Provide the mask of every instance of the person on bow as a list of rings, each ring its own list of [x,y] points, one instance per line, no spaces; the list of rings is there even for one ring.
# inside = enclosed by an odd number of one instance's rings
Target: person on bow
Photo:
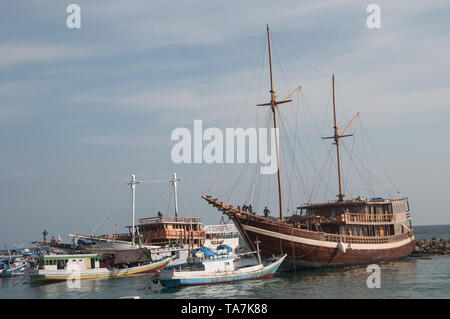
[[[266,207],[268,206],[265,206],[264,211],[264,216],[267,217],[269,216],[270,212],[270,210]]]

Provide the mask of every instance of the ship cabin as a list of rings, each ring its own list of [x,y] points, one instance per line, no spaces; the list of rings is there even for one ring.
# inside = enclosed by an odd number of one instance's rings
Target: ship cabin
[[[300,214],[293,215],[288,221],[299,228],[327,233],[354,236],[365,236],[374,237],[399,235],[407,232],[412,229],[411,220],[411,216],[408,198],[395,199],[371,198],[372,199],[357,197],[359,198],[342,201],[332,201],[327,203],[313,204],[307,204],[297,208]]]
[[[235,271],[234,261],[235,257],[231,254],[232,252],[232,248],[226,245],[219,245],[217,249],[213,250],[207,247],[199,247],[193,250],[187,260],[187,264],[183,267],[174,268],[174,272],[181,271],[199,271],[208,272],[231,271]]]
[[[50,254],[52,255],[45,255],[38,258],[38,268],[42,270],[52,270],[75,269],[94,269],[99,268],[104,265],[101,265],[100,256],[97,254],[58,255],[57,255]]]
[[[239,244],[239,232],[234,224],[222,224],[218,225],[204,225],[204,229],[206,233],[206,237],[205,246],[211,246],[223,244],[226,244],[232,247],[237,247]]]
[[[143,244],[150,245],[170,246],[179,245],[190,245],[195,247],[199,247],[203,245],[206,237],[206,233],[201,222],[200,218],[175,217],[157,216],[159,217],[154,217],[139,219],[139,222],[136,226],[141,236],[142,236]],[[130,228],[132,226],[126,226]]]

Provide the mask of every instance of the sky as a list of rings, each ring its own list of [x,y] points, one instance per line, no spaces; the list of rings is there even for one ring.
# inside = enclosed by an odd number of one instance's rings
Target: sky
[[[363,162],[374,169],[373,175],[381,193],[389,186],[395,197],[409,197],[414,225],[450,224],[446,202],[450,188],[450,152],[447,146],[450,133],[450,32],[450,4],[446,1],[218,1],[132,1],[107,0],[89,1],[3,1],[0,5],[0,244],[11,245],[40,240],[43,229],[56,236],[71,232],[90,233],[124,232],[123,226],[131,225],[130,198],[127,184],[130,174],[136,174],[138,180],[169,180],[173,171],[181,178],[179,185],[180,215],[201,217],[205,224],[218,224],[222,216],[200,198],[204,194],[211,194],[236,205],[252,198],[276,212],[276,176],[268,176],[265,181],[251,173],[255,166],[235,164],[173,164],[170,154],[175,142],[170,140],[171,132],[180,126],[192,130],[194,120],[201,119],[205,128],[250,127],[267,124],[264,119],[271,111],[254,106],[269,101],[266,41],[266,24],[271,25],[275,86],[279,97],[286,96],[300,84],[302,88],[292,102],[279,107],[286,126],[294,129],[280,136],[282,150],[298,136],[307,146],[303,155],[280,155],[287,206],[291,209],[311,199],[319,201],[334,199],[337,190],[333,146],[318,135],[332,134],[330,94],[331,74],[336,73],[338,120],[342,127],[359,111],[360,117],[351,128],[354,138],[345,141],[349,154],[343,153],[344,187],[348,197],[366,195],[367,186],[350,154],[362,154]],[[173,214],[169,182],[139,183],[136,192],[136,214],[138,218],[155,216],[157,211]],[[81,7],[81,28],[68,29],[66,7],[73,2]],[[367,6],[373,3],[380,5],[381,28],[367,28]],[[320,170],[325,153],[332,156],[327,170]],[[259,182],[261,189],[257,195],[248,190]],[[370,144],[357,145],[366,134],[370,137]],[[306,194],[318,184],[318,190],[312,198]],[[371,144],[376,152],[362,152]],[[295,187],[296,181],[308,190]]]

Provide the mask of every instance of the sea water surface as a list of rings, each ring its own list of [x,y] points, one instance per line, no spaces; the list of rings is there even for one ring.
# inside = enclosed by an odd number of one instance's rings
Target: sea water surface
[[[80,288],[69,288],[66,282],[46,284],[31,284],[23,277],[0,279],[0,298],[118,298],[136,296],[155,299],[162,298],[179,298],[183,299],[202,298],[352,298],[450,298],[450,256],[437,256],[428,258],[412,258],[408,257],[394,261],[380,263],[381,275],[381,288],[367,288],[367,278],[371,273],[367,272],[367,266],[350,267],[307,271],[298,271],[294,273],[278,273],[271,279],[238,282],[231,284],[189,287],[177,289],[168,289],[152,284],[152,275],[144,275],[132,277],[84,280],[80,281]],[[415,226],[416,239],[450,239],[450,225],[441,225],[437,226]]]

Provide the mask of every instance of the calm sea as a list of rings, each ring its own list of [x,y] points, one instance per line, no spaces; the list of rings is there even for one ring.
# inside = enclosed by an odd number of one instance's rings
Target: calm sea
[[[184,299],[201,298],[450,298],[450,257],[440,256],[425,259],[407,258],[391,262],[381,263],[381,287],[369,289],[366,284],[369,274],[365,266],[334,269],[324,269],[313,271],[305,271],[294,273],[280,273],[271,279],[241,282],[231,284],[207,286],[190,287],[179,289],[162,289],[157,286],[151,285],[151,276],[142,276],[123,278],[89,280],[81,281],[81,289],[69,289],[65,282],[41,285],[30,285],[25,279],[20,277],[4,279],[0,279],[0,298],[117,298],[131,296],[138,296],[142,298],[180,298]],[[437,226],[415,226],[416,239],[426,239],[439,238],[450,239],[450,225],[441,225]]]

